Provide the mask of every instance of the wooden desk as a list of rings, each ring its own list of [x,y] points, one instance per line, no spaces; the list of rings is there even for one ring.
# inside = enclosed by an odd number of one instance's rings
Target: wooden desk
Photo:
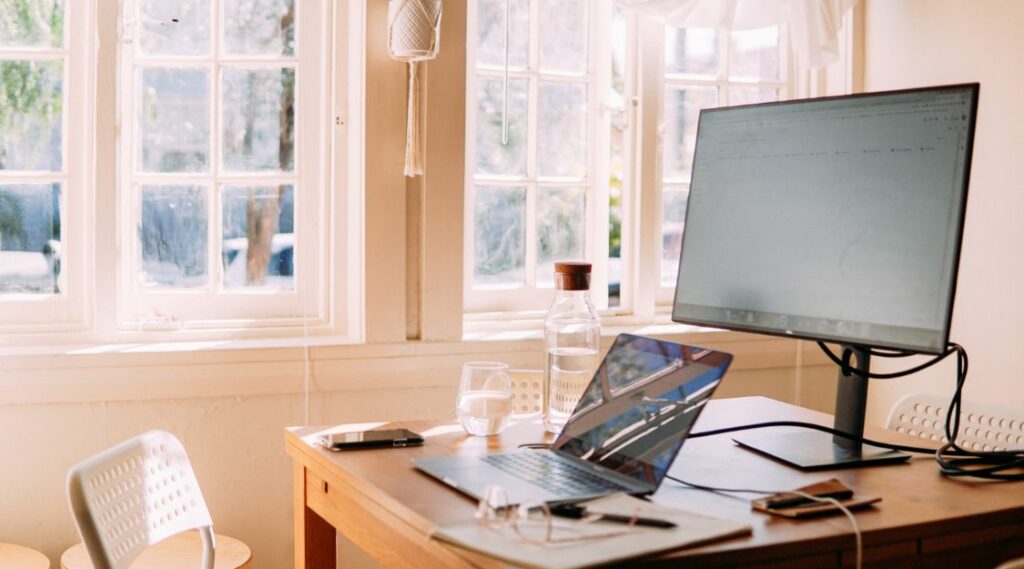
[[[427,538],[436,525],[473,517],[474,502],[412,468],[411,459],[455,454],[467,455],[514,450],[518,444],[542,439],[539,418],[516,421],[499,438],[466,437],[456,422],[400,423],[425,435],[427,442],[423,447],[333,453],[312,444],[319,433],[341,429],[293,428],[286,432],[286,447],[294,462],[296,569],[335,569],[335,529],[387,567],[498,567],[494,561]],[[884,498],[877,508],[856,514],[864,534],[865,567],[992,567],[1005,560],[1024,555],[1024,484],[955,481],[941,477],[932,458],[923,456],[900,465],[804,474],[735,446],[728,435],[688,440],[670,474],[695,483],[744,488],[787,489],[835,476],[857,490]],[[684,559],[687,568],[722,567],[790,568],[849,567],[854,565],[854,539],[848,521],[842,515],[810,521],[791,521],[750,511],[747,500],[689,489],[667,479],[653,500],[752,524],[752,535],[633,562],[629,566],[678,566]],[[790,419],[832,424],[830,416],[764,398],[755,397],[712,401],[699,420],[696,431],[758,421]],[[885,430],[873,429],[867,435],[889,441],[918,442]]]

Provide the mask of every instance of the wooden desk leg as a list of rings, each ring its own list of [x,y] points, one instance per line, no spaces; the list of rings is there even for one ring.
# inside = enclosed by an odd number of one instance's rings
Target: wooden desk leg
[[[335,528],[313,511],[306,506],[306,491],[305,468],[296,462],[293,466],[293,492],[295,535],[295,569],[337,569],[337,538]]]

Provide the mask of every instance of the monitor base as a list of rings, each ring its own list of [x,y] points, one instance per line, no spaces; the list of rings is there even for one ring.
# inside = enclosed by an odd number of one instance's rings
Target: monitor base
[[[902,463],[909,459],[910,455],[884,448],[866,444],[855,450],[835,444],[832,435],[818,431],[785,433],[770,435],[757,435],[734,438],[734,442],[745,448],[799,469],[807,471],[825,470]]]

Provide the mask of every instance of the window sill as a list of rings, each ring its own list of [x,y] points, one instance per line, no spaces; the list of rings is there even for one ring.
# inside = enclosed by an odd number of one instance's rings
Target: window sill
[[[544,314],[536,312],[525,312],[521,313],[494,313],[467,316],[464,322],[463,341],[486,341],[542,339],[543,333]],[[669,313],[665,312],[646,318],[628,315],[601,316],[602,339],[611,339],[622,333],[653,336],[703,335],[709,333],[722,334],[724,331],[677,323],[672,321]]]
[[[340,343],[338,338],[283,339],[76,346],[61,348],[7,349],[0,353],[0,405],[70,403],[251,396],[284,396],[304,393],[307,369],[312,392],[400,390],[454,390],[464,361],[485,359],[505,361],[514,369],[540,369],[543,364],[543,348],[539,320],[531,327],[507,327],[507,321],[486,331],[482,323],[474,323],[461,341],[375,344]],[[629,332],[720,349],[735,354],[733,370],[775,369],[817,363],[817,350],[804,350],[801,357],[799,343],[789,339],[700,328],[672,323],[665,316],[644,322],[606,321],[602,341],[606,349],[618,333]]]

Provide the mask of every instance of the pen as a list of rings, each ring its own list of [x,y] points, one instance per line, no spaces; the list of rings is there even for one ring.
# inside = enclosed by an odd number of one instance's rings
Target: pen
[[[597,513],[598,520],[616,523],[627,524],[632,523],[637,526],[665,528],[673,528],[677,525],[671,521],[653,518],[636,517],[634,522],[634,517],[626,515],[616,514],[603,514]],[[573,519],[581,519],[587,515],[585,507],[567,504],[555,506],[550,508],[552,515]]]

